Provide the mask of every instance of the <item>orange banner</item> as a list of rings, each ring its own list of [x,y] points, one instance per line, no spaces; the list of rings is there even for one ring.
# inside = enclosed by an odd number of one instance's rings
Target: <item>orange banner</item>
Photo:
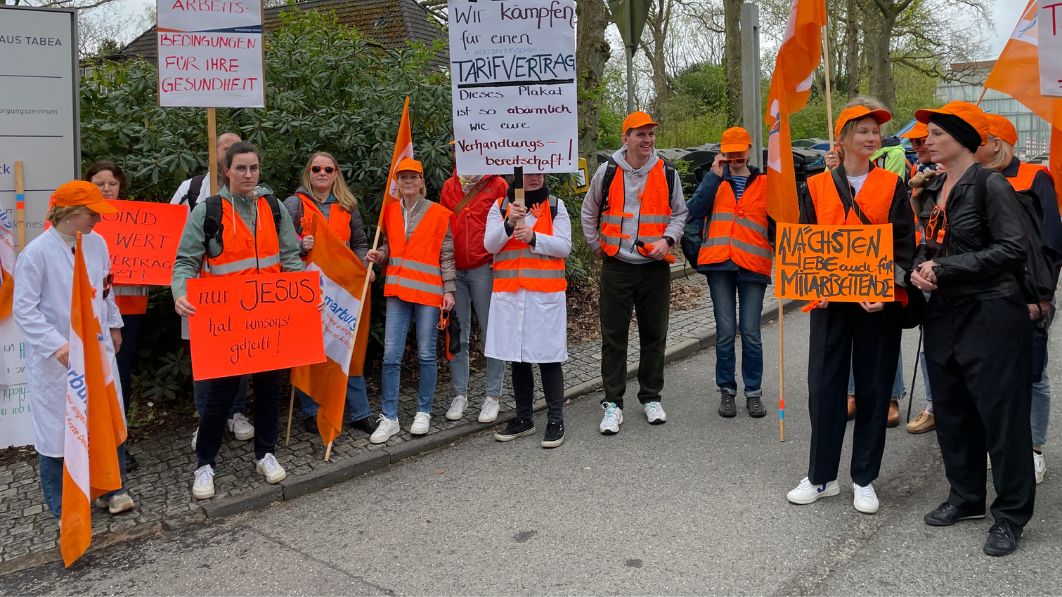
[[[318,272],[293,272],[244,276],[229,276],[189,279],[187,298],[197,309],[197,313],[189,318],[194,380],[198,380],[232,376],[319,363],[325,361],[321,314],[316,310],[320,299],[320,276]]]
[[[891,224],[876,226],[835,226],[790,224],[778,223],[775,266],[775,296],[783,299],[816,300],[827,299],[832,302],[890,302],[894,300],[893,230]]]
[[[117,285],[153,285],[170,286],[173,266],[180,240],[189,211],[186,206],[134,201],[109,201],[119,212],[112,214],[101,214],[101,220],[93,230],[106,239],[111,260],[111,272],[115,277],[113,283]]]

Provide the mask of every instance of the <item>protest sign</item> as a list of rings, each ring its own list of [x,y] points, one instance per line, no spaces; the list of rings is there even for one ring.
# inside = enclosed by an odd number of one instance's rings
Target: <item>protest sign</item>
[[[28,390],[26,385],[17,385],[0,389],[0,449],[12,446],[21,446],[33,444],[35,440],[31,403]]]
[[[0,320],[0,342],[2,342],[2,350],[0,350],[0,386],[15,386],[27,383],[25,362],[26,354],[26,344],[24,336],[12,316]]]
[[[451,0],[448,5],[453,114],[457,168],[459,174],[512,174],[515,167],[524,167],[526,172],[574,172],[578,170],[578,135],[575,57],[574,0],[525,0],[518,2],[478,2],[474,0]]]
[[[189,320],[194,380],[201,380],[274,370],[318,363],[325,360],[321,314],[316,310],[320,299],[320,277],[318,272],[289,273],[199,278],[187,281],[188,299],[198,310]]]
[[[165,107],[265,107],[264,55],[262,28],[263,9],[261,0],[157,0],[158,88],[159,105]]]
[[[111,260],[112,271],[115,285],[170,285],[173,265],[178,246],[189,211],[186,206],[132,201],[110,201],[118,213],[101,214],[101,220],[93,230],[106,239]]]
[[[1057,0],[1039,0],[1039,9],[1036,16],[1038,27],[1039,60],[1041,91],[1042,95],[1047,96],[1062,97],[1062,62],[1058,58],[1062,53],[1062,3]]]
[[[827,299],[832,302],[889,302],[894,300],[894,273],[892,225],[870,226],[836,226],[789,224],[777,223],[775,296],[782,299],[816,300]]]

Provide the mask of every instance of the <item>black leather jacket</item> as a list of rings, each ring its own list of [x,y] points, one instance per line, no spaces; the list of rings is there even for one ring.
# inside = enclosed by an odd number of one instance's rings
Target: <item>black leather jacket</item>
[[[1010,183],[1001,174],[986,171],[979,163],[974,163],[952,189],[945,205],[947,224],[943,244],[929,238],[919,246],[915,262],[916,267],[929,260],[936,261],[937,290],[933,291],[931,302],[942,301],[950,304],[1009,296],[1020,292],[1017,276],[1026,258],[1023,240],[1023,231],[1017,196]],[[946,173],[933,179],[913,203],[922,226],[927,224],[947,178]],[[984,181],[984,190],[978,191],[978,180]]]

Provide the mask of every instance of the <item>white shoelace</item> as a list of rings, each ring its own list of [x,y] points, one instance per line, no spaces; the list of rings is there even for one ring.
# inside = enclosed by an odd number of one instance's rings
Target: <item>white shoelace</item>
[[[236,413],[233,417],[232,421],[234,428],[243,425],[250,425],[249,421],[243,413]]]
[[[270,471],[274,470],[280,466],[273,454],[267,454],[259,463],[265,470]]]
[[[876,498],[876,494],[874,489],[872,485],[864,486],[857,486],[859,492],[862,497]]]
[[[801,491],[809,489],[813,487],[808,477],[804,477],[801,481],[796,489]]]
[[[610,403],[604,405],[605,411],[604,418],[606,422],[613,420],[617,418],[617,414],[618,408],[614,406]]]
[[[204,485],[208,483],[214,475],[214,472],[211,467],[206,467],[199,469],[196,473],[196,485]]]

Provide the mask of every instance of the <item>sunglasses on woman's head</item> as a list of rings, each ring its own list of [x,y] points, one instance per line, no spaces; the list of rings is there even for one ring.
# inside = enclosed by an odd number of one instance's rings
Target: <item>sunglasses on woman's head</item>
[[[320,173],[322,169],[328,174],[331,174],[335,172],[335,168],[328,166],[324,167],[318,166],[311,166],[311,172],[317,174],[315,173]]]

